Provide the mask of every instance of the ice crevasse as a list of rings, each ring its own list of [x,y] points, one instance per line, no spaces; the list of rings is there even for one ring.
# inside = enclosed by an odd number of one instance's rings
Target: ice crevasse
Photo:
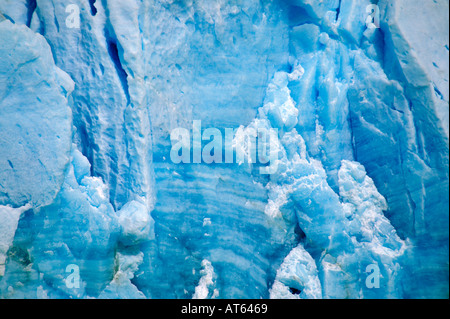
[[[448,184],[449,36],[448,1],[264,0],[158,0],[73,0],[69,2],[52,0],[0,0],[0,298],[448,298],[448,263],[449,205]],[[270,148],[277,158],[274,174],[261,174],[257,166],[247,163],[172,163],[170,131],[179,127],[189,129],[200,119],[203,128],[234,128],[241,132],[276,129],[278,133]],[[367,27],[368,5],[379,9],[379,28]],[[80,271],[77,284],[67,283],[73,269]],[[252,147],[242,143],[244,153]]]

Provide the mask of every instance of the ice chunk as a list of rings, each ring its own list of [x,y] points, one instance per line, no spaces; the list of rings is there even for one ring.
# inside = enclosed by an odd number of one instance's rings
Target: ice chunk
[[[122,207],[122,209],[118,211],[118,221],[122,228],[122,242],[127,245],[136,244],[142,241],[154,239],[154,233],[153,229],[154,221],[145,205],[136,201],[130,201]]]
[[[272,299],[289,298],[293,298],[296,296],[301,299],[317,299],[322,298],[321,286],[318,275],[318,271],[314,260],[306,250],[300,245],[292,250],[284,260],[277,272],[274,284],[271,289],[270,296]]]
[[[214,289],[214,283],[216,275],[214,272],[214,269],[210,261],[204,259],[201,264],[202,265],[202,269],[200,272],[202,276],[198,284],[195,288],[195,292],[192,298],[195,299],[205,299],[209,297],[214,298],[219,295],[218,289]]]
[[[132,284],[130,280],[134,277],[134,274],[143,260],[143,254],[142,252],[135,255],[126,255],[119,253],[116,256],[116,262],[118,265],[118,269],[114,276],[113,280],[109,284],[102,292],[99,296],[99,298],[104,299],[144,299],[145,295],[141,292],[140,292],[136,286]]]
[[[0,276],[4,276],[5,268],[6,254],[12,243],[18,224],[20,218],[22,213],[26,210],[31,209],[30,204],[22,207],[17,208],[13,208],[9,206],[0,206]]]
[[[69,163],[72,133],[72,114],[67,98],[75,85],[68,75],[55,66],[50,47],[44,38],[22,25],[17,25],[6,20],[0,23],[0,72],[0,204],[19,207],[29,203],[34,207],[44,206],[51,203],[62,186],[66,167]]]

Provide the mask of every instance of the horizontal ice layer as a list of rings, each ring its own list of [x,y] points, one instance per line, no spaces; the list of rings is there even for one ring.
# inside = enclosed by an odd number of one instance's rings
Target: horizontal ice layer
[[[253,298],[268,297],[267,283],[275,273],[276,268],[294,244],[298,235],[294,233],[295,224],[287,226],[283,220],[275,221],[264,213],[266,197],[266,191],[261,183],[253,180],[243,167],[237,170],[233,163],[227,167],[212,167],[206,164],[186,165],[176,165],[169,163],[157,163],[155,167],[158,202],[152,215],[155,220],[155,239],[142,246],[144,260],[133,281],[148,298],[192,298],[199,286],[203,287],[202,260],[208,260],[215,273],[214,285],[208,288],[208,297],[215,295],[219,298]]]

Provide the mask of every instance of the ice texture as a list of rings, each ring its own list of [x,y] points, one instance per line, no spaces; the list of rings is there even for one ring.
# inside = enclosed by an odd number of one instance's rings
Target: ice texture
[[[65,1],[49,0],[27,1],[0,0],[0,298],[279,298],[300,299],[335,298],[448,298],[449,181],[448,177],[449,133],[449,35],[448,0],[422,1],[414,0],[376,1],[380,16],[379,28],[367,27],[369,0],[183,0],[110,0],[98,1],[72,0],[69,10]],[[255,147],[244,138],[248,132],[275,131],[264,159],[278,158],[269,164],[247,162],[174,164],[170,156],[170,132],[177,127],[191,129],[194,121],[201,121],[202,128],[236,129],[231,145],[244,154],[252,155]]]
[[[71,144],[72,126],[72,113],[67,101],[67,97],[73,89],[74,84],[68,75],[54,65],[50,47],[43,36],[37,35],[24,25],[16,25],[7,20],[0,24],[1,57],[0,66],[0,97],[1,101],[0,116],[1,138],[0,150],[2,165],[0,169],[0,204],[18,207],[28,204],[38,207],[51,204],[64,181],[65,170],[68,164]]]

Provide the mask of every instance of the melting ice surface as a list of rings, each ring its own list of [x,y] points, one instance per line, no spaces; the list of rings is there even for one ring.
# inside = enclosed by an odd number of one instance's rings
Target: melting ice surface
[[[70,9],[64,0],[0,1],[0,298],[448,298],[448,217],[449,211],[448,182],[449,38],[448,1],[376,0],[380,16],[380,28],[367,28],[368,0],[277,0],[94,1],[72,0]],[[170,132],[177,127],[190,128],[194,120],[201,120],[205,128],[278,129],[278,137],[271,147],[278,157],[276,173],[262,176],[256,167],[248,164],[175,164],[170,161]],[[78,271],[78,286],[68,284],[69,268]]]

